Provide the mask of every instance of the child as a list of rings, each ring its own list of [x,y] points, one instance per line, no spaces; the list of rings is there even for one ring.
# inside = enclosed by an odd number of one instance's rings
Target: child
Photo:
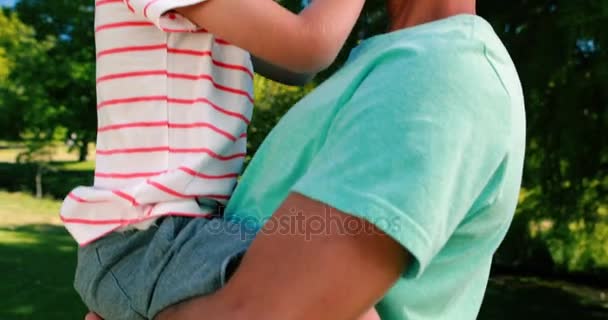
[[[97,0],[95,25],[97,57],[98,133],[94,187],[78,187],[68,195],[61,210],[61,217],[68,230],[80,245],[75,287],[89,308],[107,320],[130,319],[151,319],[164,308],[189,298],[211,293],[220,288],[234,269],[252,237],[239,226],[217,217],[218,208],[229,199],[245,157],[246,133],[253,107],[252,86],[253,73],[249,52],[270,63],[262,63],[270,77],[297,81],[299,73],[315,72],[325,67],[334,59],[360,12],[363,0],[318,0],[297,16],[268,0]]]

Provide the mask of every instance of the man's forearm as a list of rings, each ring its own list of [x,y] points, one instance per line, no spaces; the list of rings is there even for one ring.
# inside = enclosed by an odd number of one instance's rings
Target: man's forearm
[[[399,244],[365,221],[354,218],[301,195],[292,194],[273,216],[274,222],[270,223],[259,233],[235,274],[226,287],[211,297],[192,300],[162,314],[158,319],[231,319],[298,320],[302,319],[331,320],[352,320],[363,314],[377,302],[396,281],[406,267],[408,254]],[[357,223],[362,227],[355,232],[349,227]],[[312,232],[313,228],[324,232]],[[280,227],[290,224],[289,228]]]

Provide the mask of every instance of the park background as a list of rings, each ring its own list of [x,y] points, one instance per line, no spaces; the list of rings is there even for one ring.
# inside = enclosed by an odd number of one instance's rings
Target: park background
[[[492,277],[479,319],[608,319],[608,115],[608,0],[479,0],[479,14],[491,22],[511,53],[519,71],[525,92],[528,121],[527,157],[520,201],[511,230],[495,256]],[[0,320],[35,319],[81,319],[85,310],[71,286],[76,246],[61,226],[58,213],[61,200],[74,186],[92,184],[95,155],[96,114],[93,16],[94,0],[0,0],[0,172]],[[317,76],[314,82],[303,88],[285,87],[256,75],[255,82],[256,109],[249,133],[249,151],[253,154],[267,133],[293,104],[343,64],[348,54],[346,48],[331,68]],[[386,29],[386,19],[382,0],[368,0],[367,6],[346,47],[351,48],[359,41]],[[300,0],[282,0],[283,4],[295,11],[300,9]]]

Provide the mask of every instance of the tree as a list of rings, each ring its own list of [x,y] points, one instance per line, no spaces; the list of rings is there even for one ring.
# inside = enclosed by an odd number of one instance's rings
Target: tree
[[[51,36],[41,40],[36,39],[34,30],[20,21],[15,13],[10,13],[0,10],[0,112],[6,116],[0,120],[3,128],[2,137],[7,138],[14,138],[19,137],[25,141],[26,150],[19,155],[17,160],[36,164],[36,193],[37,197],[42,197],[42,174],[50,168],[46,165],[50,160],[50,146],[57,131],[56,123],[58,119],[56,110],[51,107],[44,85],[44,72],[36,73],[32,70],[44,70],[48,62],[47,55],[54,45],[54,40]]]
[[[67,128],[64,140],[70,140],[78,151],[80,161],[86,160],[89,143],[95,140],[96,132],[95,62],[94,33],[93,27],[94,19],[94,2],[86,2],[63,0],[48,1],[36,0],[22,0],[17,3],[16,8],[20,18],[35,29],[37,39],[44,39],[50,36],[57,38],[56,44],[49,53],[49,63],[46,70],[44,86],[54,109],[58,111],[61,115],[53,125]]]
[[[528,140],[524,182],[527,198],[524,207],[532,225],[543,221],[548,222],[545,236],[562,251],[560,260],[571,265],[574,259],[582,267],[595,264],[602,256],[604,268],[608,268],[608,252],[605,238],[599,238],[608,224],[608,217],[604,212],[608,203],[608,93],[605,89],[608,76],[608,34],[605,27],[608,22],[608,2],[603,0],[559,1],[535,0],[499,1],[481,0],[480,12],[489,18],[509,50],[518,68],[525,92],[528,117]],[[585,234],[594,236],[604,250],[584,253],[579,240],[571,250],[563,249],[568,247],[567,239],[580,239]]]
[[[56,113],[49,105],[48,96],[43,85],[44,79],[44,72],[48,63],[47,55],[54,46],[54,39],[50,37],[36,40],[34,29],[26,25],[17,18],[16,14],[0,10],[0,110],[3,114],[2,120],[2,137],[7,138],[15,138],[25,133],[29,133],[40,139],[44,136],[51,136],[55,129]]]
[[[41,109],[46,96],[39,85],[40,81],[31,81],[32,70],[36,70],[44,65],[46,60],[45,56],[54,43],[52,39],[37,40],[33,29],[19,20],[15,14],[0,9],[0,112],[3,116],[0,120],[0,124],[3,129],[1,134],[3,138],[17,138],[28,124],[35,125],[32,121],[35,110]]]

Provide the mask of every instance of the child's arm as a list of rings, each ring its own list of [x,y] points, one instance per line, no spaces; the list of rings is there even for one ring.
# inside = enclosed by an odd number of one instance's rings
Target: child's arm
[[[212,33],[248,51],[254,55],[277,66],[285,68],[294,72],[313,73],[323,69],[333,62],[360,14],[364,0],[316,0],[298,15],[292,13],[272,0],[208,0],[201,3],[176,9],[180,14]]]
[[[252,56],[253,69],[257,73],[265,77],[270,79],[287,85],[296,86],[304,86],[314,78],[315,73],[302,73],[292,72],[283,68],[274,65],[256,57]]]

